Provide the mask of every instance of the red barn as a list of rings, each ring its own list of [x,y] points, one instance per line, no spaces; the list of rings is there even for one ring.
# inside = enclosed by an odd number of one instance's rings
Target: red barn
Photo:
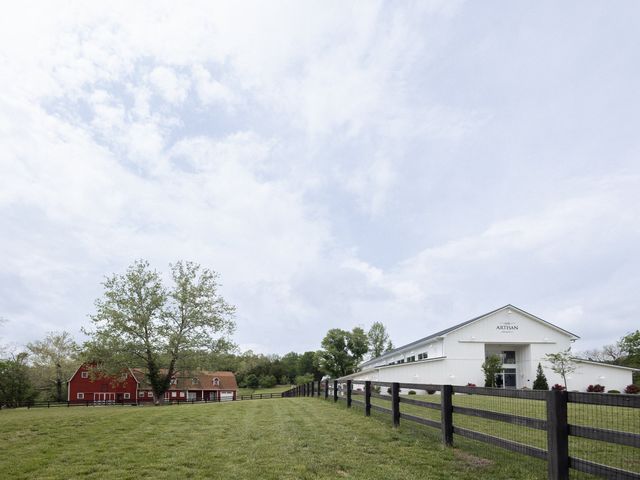
[[[95,402],[106,403],[130,403],[153,402],[153,396],[151,387],[146,380],[145,372],[141,369],[127,369],[120,377],[100,376],[93,378],[90,372],[90,365],[82,364],[68,382],[68,400],[73,403]],[[206,371],[193,372],[183,371],[175,373],[171,380],[171,385],[164,397],[167,401],[215,401],[236,400],[237,384],[233,372],[223,371],[210,372]]]
[[[136,398],[138,389],[138,381],[134,376],[130,369],[125,370],[122,375],[118,377],[105,376],[99,375],[93,379],[90,371],[91,366],[87,364],[81,365],[68,382],[68,400],[72,403],[97,402],[106,403],[119,403],[136,402]]]

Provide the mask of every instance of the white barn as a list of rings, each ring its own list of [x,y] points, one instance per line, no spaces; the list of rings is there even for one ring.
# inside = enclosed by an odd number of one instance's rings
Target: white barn
[[[361,363],[359,372],[344,378],[389,382],[465,385],[469,383],[484,387],[484,376],[481,366],[487,356],[497,354],[502,360],[502,373],[499,377],[502,388],[533,388],[538,362],[542,365],[549,384],[563,383],[559,375],[555,374],[546,360],[546,354],[568,350],[578,336],[531,314],[511,305],[506,306],[428,336]],[[577,369],[567,377],[567,389],[583,391],[591,384],[604,385],[607,391],[613,389],[622,392],[631,382],[634,369],[575,359]]]

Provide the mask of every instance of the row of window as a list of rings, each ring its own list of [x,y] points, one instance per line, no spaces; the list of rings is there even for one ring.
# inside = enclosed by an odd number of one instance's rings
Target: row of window
[[[78,392],[77,395],[77,399],[81,399],[79,400],[85,399],[85,394],[82,392]],[[123,394],[123,398],[126,399],[130,399],[130,393],[126,392],[124,393]],[[108,394],[101,394],[106,396]],[[141,391],[140,393],[142,393]]]
[[[414,355],[410,356],[405,359],[401,359],[394,362],[390,362],[388,365],[402,364],[406,362],[408,363],[410,362],[414,362],[416,361],[416,357],[417,356]],[[417,359],[417,360],[421,360],[429,358],[428,357],[428,353],[424,353],[418,354]]]

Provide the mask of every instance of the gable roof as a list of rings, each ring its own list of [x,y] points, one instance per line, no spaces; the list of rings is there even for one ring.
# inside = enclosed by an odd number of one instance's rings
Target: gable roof
[[[510,309],[534,320],[540,322],[557,330],[575,339],[581,338],[580,337],[551,323],[510,304],[508,304],[499,308],[479,316],[437,332],[405,345],[398,347],[375,358],[369,360],[360,364],[360,367],[367,366],[380,359],[385,358],[408,348],[430,340],[436,339],[487,317],[503,310]]]

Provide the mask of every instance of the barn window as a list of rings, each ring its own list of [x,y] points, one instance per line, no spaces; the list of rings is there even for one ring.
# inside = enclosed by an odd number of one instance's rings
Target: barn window
[[[77,395],[77,399],[84,399],[84,393],[80,392],[78,392]]]
[[[215,377],[213,380],[213,385],[215,386],[219,386],[220,382],[219,383],[219,378]]]
[[[138,397],[143,397],[145,396],[145,392],[141,391],[140,391],[138,395],[140,396]]]
[[[176,392],[174,391],[172,392],[171,393],[171,397],[176,397]]]
[[[180,392],[180,397],[184,397],[184,392]]]
[[[199,382],[198,378],[193,378],[192,380],[192,384],[198,384]]]
[[[172,385],[176,385],[177,384],[177,380],[176,378],[172,378],[170,381],[171,386]]]
[[[89,377],[89,373],[88,371],[85,371],[81,372],[81,378],[85,378],[85,379]]]
[[[126,392],[124,394],[124,399],[130,399],[130,393]]]
[[[153,392],[149,391],[148,393],[148,397],[153,397]]]

